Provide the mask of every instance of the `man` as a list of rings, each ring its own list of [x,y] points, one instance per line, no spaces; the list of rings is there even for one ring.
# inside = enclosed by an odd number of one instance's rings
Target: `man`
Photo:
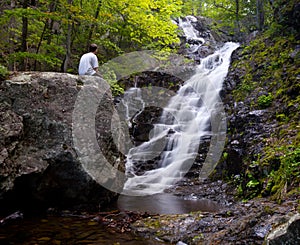
[[[83,55],[82,56],[79,63],[79,70],[78,68],[79,75],[84,75],[101,76],[98,72],[98,59],[96,55],[97,51],[97,45],[95,44],[90,44],[89,51],[90,52]]]

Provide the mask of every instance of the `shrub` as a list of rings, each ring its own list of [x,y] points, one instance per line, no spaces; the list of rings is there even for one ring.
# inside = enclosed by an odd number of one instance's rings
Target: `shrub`
[[[5,67],[1,65],[0,66],[0,80],[5,80],[8,76],[9,72],[6,67]]]
[[[273,95],[270,93],[267,94],[269,95],[263,95],[259,97],[258,98],[257,102],[260,108],[264,109],[265,108],[269,107],[272,103],[273,99]]]

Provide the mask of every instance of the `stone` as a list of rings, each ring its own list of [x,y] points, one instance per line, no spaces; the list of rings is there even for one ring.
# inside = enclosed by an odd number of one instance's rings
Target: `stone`
[[[270,234],[267,236],[266,243],[268,245],[277,245],[300,244],[300,214],[298,213],[292,216],[287,222],[279,226],[272,230]]]
[[[94,179],[82,166],[78,153],[75,148],[72,134],[73,114],[74,107],[78,94],[86,83],[91,81],[100,83],[100,88],[105,87],[98,78],[85,76],[81,77],[69,74],[46,72],[25,72],[15,75],[12,79],[0,82],[0,191],[0,213],[10,213],[16,210],[24,209],[28,210],[45,209],[51,207],[69,208],[77,207],[97,209],[117,197],[117,193],[109,191]],[[105,94],[98,108],[95,118],[95,131],[98,144],[108,162],[113,165],[119,161],[120,170],[124,170],[124,163],[121,156],[112,140],[111,131],[111,120],[114,109],[112,95]]]

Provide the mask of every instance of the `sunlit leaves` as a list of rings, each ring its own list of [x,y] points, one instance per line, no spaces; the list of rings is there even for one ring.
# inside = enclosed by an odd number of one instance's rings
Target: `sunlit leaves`
[[[0,35],[5,38],[0,42],[0,46],[3,51],[2,56],[9,55],[9,59],[0,60],[0,62],[6,62],[9,60],[14,63],[12,66],[17,68],[18,61],[24,58],[34,61],[27,63],[26,69],[42,68],[51,64],[51,66],[59,63],[57,59],[64,60],[64,49],[66,53],[66,38],[70,33],[71,27],[72,58],[77,60],[72,61],[74,71],[76,72],[77,61],[81,54],[85,53],[87,47],[90,42],[94,42],[98,44],[103,52],[99,52],[100,62],[105,62],[106,60],[125,52],[147,48],[166,49],[179,42],[177,35],[177,27],[170,19],[181,14],[180,10],[182,6],[182,0],[71,0],[39,0],[32,4],[29,0],[29,5],[25,9],[21,2],[16,2],[16,6],[11,6],[7,4],[6,10],[1,13],[0,23],[4,30],[0,30]],[[26,36],[26,52],[18,53],[21,44],[24,39],[24,34],[22,37],[22,25],[24,17],[28,20],[28,32]],[[37,62],[46,64],[37,66]],[[51,57],[53,57],[53,62],[50,61]],[[58,64],[56,70],[60,69]]]
[[[155,46],[159,48],[165,47],[173,43],[178,43],[177,32],[176,34],[177,26],[171,22],[171,18],[177,15],[179,15],[182,2],[179,0],[128,0],[122,1],[113,0],[108,4],[108,8],[114,13],[115,20],[118,25],[115,25],[122,37],[134,42],[141,46],[148,47],[152,44],[153,48]]]

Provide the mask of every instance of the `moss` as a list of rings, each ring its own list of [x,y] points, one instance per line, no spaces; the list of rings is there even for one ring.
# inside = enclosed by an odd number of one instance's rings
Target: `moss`
[[[247,183],[242,192],[245,197],[250,198],[260,195],[271,195],[273,199],[279,202],[284,199],[287,195],[300,194],[299,188],[300,180],[300,147],[299,143],[288,145],[284,142],[275,141],[270,145],[264,148],[263,156],[253,163],[252,166],[255,165],[256,169],[249,167],[246,173],[246,181]]]
[[[240,78],[241,82],[234,94],[237,100],[242,100],[256,87],[267,87],[269,92],[273,91],[276,93],[277,88],[283,87],[277,96],[284,94],[286,94],[287,86],[287,79],[294,81],[293,86],[298,86],[294,82],[298,80],[296,78],[299,74],[299,70],[296,63],[300,64],[297,54],[291,55],[295,50],[296,45],[300,43],[293,35],[286,37],[281,36],[270,40],[266,34],[265,34],[260,36],[249,44],[248,46],[244,46],[241,55],[241,59],[238,61],[233,63],[233,66],[241,72],[241,76]]]
[[[266,214],[270,214],[270,215],[274,214],[275,210],[273,209],[269,206],[263,206],[263,209]]]
[[[200,234],[195,236],[192,238],[192,242],[199,242],[203,240],[204,238],[204,236],[201,232]]]

